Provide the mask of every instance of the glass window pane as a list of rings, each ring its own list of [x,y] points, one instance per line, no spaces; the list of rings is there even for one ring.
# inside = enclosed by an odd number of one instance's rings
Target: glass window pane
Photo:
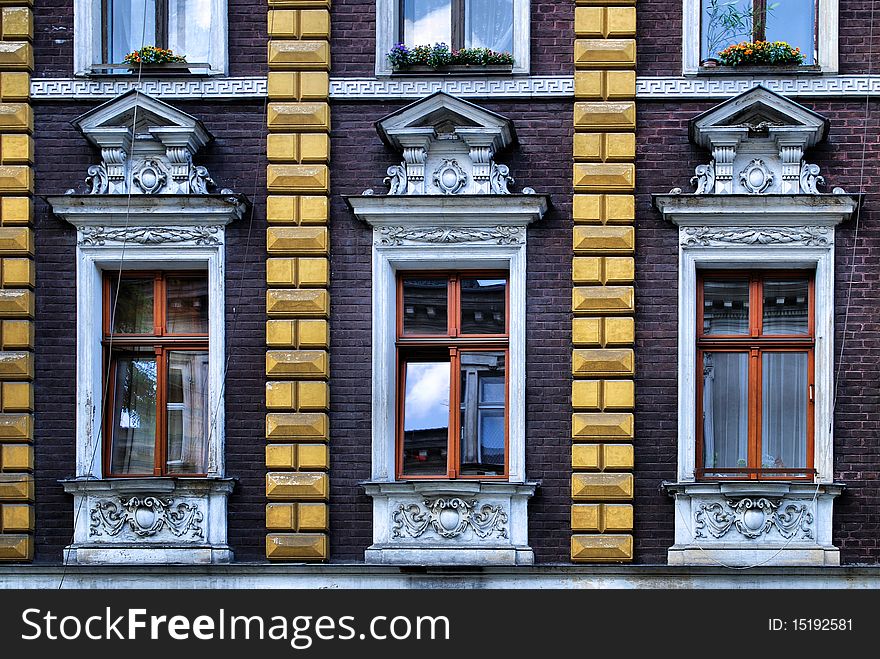
[[[727,469],[748,468],[748,352],[705,352],[703,356],[703,464],[710,477],[712,468]]]
[[[709,57],[717,58],[719,52],[731,44],[752,40],[752,22],[750,18],[752,4],[752,0],[702,0],[703,8],[701,26],[701,60]]]
[[[408,46],[427,45],[432,45],[436,43],[445,43],[451,47],[451,40],[452,16],[450,0],[403,0],[404,24],[403,42]]]
[[[107,14],[105,18],[106,33],[107,63],[121,63],[126,55],[146,45],[157,45],[156,22],[156,0],[106,0]]]
[[[449,429],[450,361],[438,360],[428,362],[409,362],[405,366],[404,418],[403,423],[403,472],[408,475],[446,475]]]
[[[181,333],[185,334],[208,333],[208,288],[207,279],[202,277],[195,278],[191,277],[175,278],[169,277],[166,281],[167,298],[166,329],[168,333]]]
[[[110,282],[110,312],[113,319],[113,332],[125,334],[152,334],[154,330],[153,325],[153,312],[154,282],[153,278],[122,278],[121,283],[114,277]],[[117,284],[119,294],[116,302]]]
[[[506,279],[461,279],[461,320],[460,325],[462,334],[504,334],[506,327]]]
[[[203,474],[207,472],[207,453],[209,434],[209,415],[207,395],[208,377],[208,353],[201,351],[175,351],[168,353],[167,436],[167,471],[171,474]]]
[[[404,279],[403,284],[403,334],[420,335],[430,334],[448,336],[447,317],[448,295],[447,290],[448,286],[446,278],[431,278],[427,279]]]
[[[111,445],[111,471],[115,474],[153,474],[156,434],[156,404],[157,374],[155,357],[128,355],[115,358],[115,376],[113,396],[113,419]]]
[[[513,0],[466,0],[465,11],[465,46],[487,48],[500,52],[512,52],[513,46]]]
[[[168,46],[176,55],[184,55],[189,63],[212,63],[211,40],[211,33],[213,0],[168,0]]]
[[[763,291],[763,335],[778,335],[807,334],[809,330],[809,282],[805,280],[797,281],[775,281],[769,280],[764,282]]]
[[[794,47],[798,47],[806,58],[804,63],[810,65],[815,63],[814,55],[816,30],[815,23],[816,14],[815,5],[815,0],[773,0],[767,4],[773,8],[768,11],[766,27],[766,36],[768,41],[784,41]]]
[[[462,352],[461,357],[461,376],[462,380],[460,417],[461,427],[460,444],[461,474],[466,475],[499,475],[505,472],[505,429],[506,411],[505,354],[501,352]]]
[[[705,280],[703,286],[703,329],[704,335],[749,335],[749,282],[745,280]]]
[[[808,354],[803,352],[780,352],[762,354],[762,441],[761,468],[803,469],[807,467],[807,456]]]

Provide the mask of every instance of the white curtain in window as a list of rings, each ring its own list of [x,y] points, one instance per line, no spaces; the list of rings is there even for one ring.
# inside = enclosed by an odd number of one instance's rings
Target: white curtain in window
[[[513,0],[466,0],[465,47],[483,47],[502,52],[513,52]]]
[[[209,63],[214,61],[211,48],[212,4],[212,0],[168,0],[168,46],[175,54],[184,55],[189,63]]]
[[[808,369],[808,358],[806,353],[798,352],[763,353],[762,360],[762,468],[775,468],[797,469],[806,468]]]
[[[107,5],[107,15],[104,19],[106,27],[107,39],[107,63],[121,63],[125,55],[139,49],[145,45],[156,45],[156,9],[155,0],[108,0]],[[102,11],[102,0],[95,0],[94,9],[96,16],[100,16]]]
[[[703,447],[705,468],[747,468],[748,449],[748,353],[713,352],[704,354],[703,413]]]

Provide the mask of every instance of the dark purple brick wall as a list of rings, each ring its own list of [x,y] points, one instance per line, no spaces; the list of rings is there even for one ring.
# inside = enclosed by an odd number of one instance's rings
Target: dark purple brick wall
[[[35,76],[40,77],[70,77],[73,71],[73,48],[74,13],[72,0],[44,0],[34,5],[34,46],[37,56]],[[267,17],[268,6],[265,0],[227,0],[228,20],[229,76],[266,75]]]
[[[201,118],[216,138],[195,160],[206,166],[219,186],[228,187],[256,201],[252,222],[249,216],[228,226],[226,290],[228,376],[226,382],[226,444],[227,474],[239,480],[229,503],[229,542],[239,560],[261,560],[264,555],[264,497],[265,241],[265,151],[263,106],[260,102],[211,104],[179,103],[178,108]],[[59,194],[72,187],[80,188],[88,167],[100,158],[69,122],[93,106],[85,103],[43,104],[35,107],[37,292],[35,422],[37,561],[57,562],[72,533],[72,500],[56,481],[74,474],[75,444],[75,369],[76,347],[75,280],[75,230],[54,216],[39,196]]]
[[[687,142],[687,120],[714,105],[705,103],[642,103],[638,114],[636,297],[636,491],[635,514],[636,560],[640,563],[665,563],[666,549],[673,544],[673,507],[670,499],[658,491],[661,480],[675,480],[677,429],[677,229],[665,223],[651,206],[651,193],[667,193],[672,187],[686,188],[695,166],[708,161],[708,154]],[[858,220],[858,244],[853,252],[857,221],[851,220],[837,228],[835,345],[839,392],[835,410],[835,477],[849,487],[834,507],[834,544],[842,548],[842,560],[848,564],[880,562],[878,535],[880,519],[880,451],[876,442],[880,397],[880,289],[875,266],[880,249],[880,205],[875,194],[868,194]],[[829,188],[839,186],[851,192],[861,189],[870,193],[880,186],[880,104],[872,101],[867,123],[866,158],[862,168],[866,108],[863,102],[822,101],[804,104],[829,118],[831,127],[828,141],[808,154],[806,160],[820,164]],[[847,295],[851,295],[845,343],[844,330]]]
[[[648,3],[638,3],[637,8],[637,40],[638,74],[646,76],[681,75],[682,12],[683,0],[655,0]],[[880,30],[875,30],[873,45],[870,49],[868,33],[871,22],[871,0],[839,0],[839,43],[840,73],[845,75],[876,73],[880,67]],[[875,12],[874,21],[880,21],[880,12]]]
[[[332,75],[337,76],[373,76],[375,71],[375,0],[341,0],[332,4],[331,12]],[[547,75],[572,73],[573,68],[573,30],[574,2],[535,1],[531,3],[530,21],[531,74]]]
[[[499,103],[480,104],[513,120],[521,144],[498,160],[510,165],[518,191],[523,185],[551,195],[552,210],[528,231],[527,371],[527,477],[543,482],[530,507],[530,542],[540,563],[569,561],[570,441],[571,167],[572,106],[565,103]],[[340,195],[359,194],[369,186],[382,193],[384,171],[401,158],[381,143],[371,123],[401,106],[388,104],[333,105],[331,236],[331,554],[334,561],[360,561],[372,537],[370,500],[357,484],[370,478],[371,340],[371,230],[355,218]]]

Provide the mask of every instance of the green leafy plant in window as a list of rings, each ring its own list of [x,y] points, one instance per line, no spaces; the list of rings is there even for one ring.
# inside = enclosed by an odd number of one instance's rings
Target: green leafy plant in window
[[[755,13],[754,9],[750,0],[726,0],[709,0],[705,13],[707,18],[706,41],[708,57],[708,62],[713,64],[721,49],[736,41],[749,42],[757,35],[763,35],[765,31],[765,16],[763,12]],[[772,15],[774,10],[779,6],[779,2],[766,5],[766,15]]]

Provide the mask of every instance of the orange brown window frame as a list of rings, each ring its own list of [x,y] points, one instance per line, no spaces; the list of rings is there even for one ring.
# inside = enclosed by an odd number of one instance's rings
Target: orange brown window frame
[[[104,383],[105,399],[105,410],[103,423],[102,472],[108,478],[141,478],[147,476],[184,476],[190,478],[207,477],[205,473],[172,474],[166,470],[167,458],[167,403],[168,385],[167,381],[168,353],[172,351],[209,351],[209,334],[179,333],[170,334],[165,331],[167,320],[167,278],[207,278],[203,271],[135,271],[107,272],[104,276],[102,284],[102,343],[104,371],[109,379]],[[140,474],[116,474],[111,471],[111,461],[115,412],[115,388],[117,361],[119,355],[134,354],[138,348],[145,355],[144,348],[153,347],[156,363],[157,378],[156,401],[156,431],[153,472]],[[153,278],[153,334],[125,334],[112,332],[112,287],[118,277],[122,279],[140,279]]]
[[[509,348],[510,314],[510,277],[507,271],[466,270],[462,271],[402,271],[397,273],[396,289],[396,368],[395,471],[397,480],[507,480],[509,476],[509,425],[510,353]],[[459,473],[460,459],[460,352],[503,352],[505,360],[504,445],[504,473],[495,475],[465,475]],[[447,474],[408,475],[403,472],[404,452],[404,413],[406,384],[405,371],[407,363],[427,360],[445,350],[450,362],[449,429],[447,439]],[[461,334],[459,326],[461,289],[459,281],[463,278],[503,279],[505,283],[505,332],[501,334]],[[447,334],[403,334],[403,285],[404,279],[447,279]]]
[[[709,481],[726,480],[812,480],[816,472],[814,462],[815,404],[815,272],[808,270],[702,270],[697,273],[696,363],[698,371],[696,382],[696,478]],[[807,406],[806,469],[761,468],[761,441],[763,386],[761,358],[764,352],[795,352],[807,354]],[[719,468],[706,469],[704,465],[703,418],[703,352],[747,352],[749,356],[748,375],[748,467],[739,469]],[[704,283],[707,279],[714,280],[749,280],[749,335],[704,335]],[[808,280],[808,333],[795,335],[763,335],[763,284],[768,279],[779,281]]]

